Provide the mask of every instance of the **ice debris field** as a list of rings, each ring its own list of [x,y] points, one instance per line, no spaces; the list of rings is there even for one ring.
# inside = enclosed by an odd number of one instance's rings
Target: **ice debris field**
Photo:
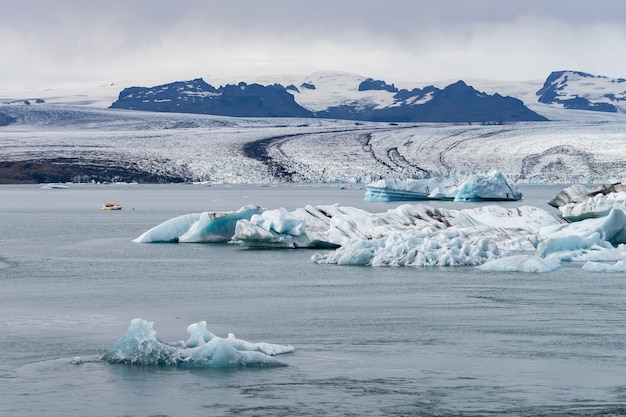
[[[329,249],[312,254],[312,261],[321,264],[424,267],[431,266],[475,266],[486,271],[529,272],[550,272],[562,267],[563,262],[584,262],[583,269],[590,272],[626,272],[626,183],[617,183],[605,189],[591,190],[579,185],[566,188],[547,203],[559,208],[562,216],[555,215],[541,208],[530,206],[507,209],[497,205],[487,205],[475,208],[457,210],[437,208],[424,204],[403,204],[386,212],[372,213],[358,208],[335,205],[313,206],[309,205],[290,211],[283,208],[271,209],[249,206],[231,212],[186,214],[167,221],[147,231],[133,241],[140,243],[173,242],[229,242],[252,248],[300,248]],[[507,190],[512,191],[507,184],[503,183]]]

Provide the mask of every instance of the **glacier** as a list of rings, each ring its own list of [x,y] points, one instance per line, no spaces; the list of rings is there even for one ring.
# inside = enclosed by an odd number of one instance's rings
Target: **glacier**
[[[126,182],[201,182],[232,184],[327,183],[368,184],[383,178],[416,179],[425,171],[445,178],[458,177],[487,172],[495,166],[517,183],[609,183],[626,176],[626,163],[621,156],[626,148],[626,115],[566,110],[560,112],[548,106],[542,107],[541,112],[558,112],[550,115],[554,122],[529,122],[504,125],[450,124],[395,125],[320,119],[259,119],[177,114],[150,113],[52,104],[30,106],[0,105],[0,112],[14,118],[17,122],[0,128],[0,158],[22,176],[19,168],[31,160],[34,172],[49,171],[48,167],[63,169],[58,177],[47,177],[46,181],[63,183],[78,177],[84,182],[107,180],[104,169]],[[31,176],[19,180],[41,181]]]
[[[119,363],[133,365],[156,366],[174,366],[196,368],[216,368],[250,366],[286,366],[283,362],[276,359],[275,355],[293,352],[295,348],[290,345],[271,344],[266,342],[254,343],[236,338],[232,333],[226,338],[217,337],[206,328],[206,322],[202,321],[189,325],[187,330],[190,335],[186,342],[166,343],[158,339],[153,328],[154,323],[138,318],[132,320],[128,329],[122,336],[101,359],[111,363]]]
[[[537,93],[544,81],[506,82],[472,79],[470,83],[488,94],[497,93],[519,98],[532,110],[548,118],[551,122],[514,122],[502,124],[430,123],[380,123],[325,119],[281,118],[240,118],[172,113],[155,113],[105,108],[118,98],[120,85],[80,85],[8,92],[0,102],[0,117],[12,122],[0,127],[0,156],[10,175],[6,181],[64,183],[78,177],[82,182],[119,180],[129,182],[203,182],[233,184],[264,184],[280,182],[307,183],[350,183],[367,184],[385,178],[410,179],[424,172],[437,173],[443,177],[483,173],[496,166],[517,183],[603,184],[626,177],[626,162],[622,156],[626,147],[626,114],[566,109],[562,105],[537,102]],[[327,73],[314,79],[318,89],[303,89],[299,95],[303,105],[318,110],[347,103],[357,94],[373,105],[391,106],[389,91],[380,90],[359,91],[355,87],[366,78],[354,74]],[[597,79],[586,79],[593,85],[579,84],[579,88],[596,93],[594,86],[608,88],[608,84]],[[282,76],[277,79],[253,80],[264,84],[287,81]],[[412,83],[401,87],[409,90],[427,86]],[[36,173],[60,172],[42,180]],[[298,85],[304,80],[299,75],[288,80]],[[232,83],[238,80],[212,80],[212,84]],[[618,84],[601,93],[617,92]],[[32,105],[23,105],[27,98]],[[450,83],[435,85],[442,88]]]

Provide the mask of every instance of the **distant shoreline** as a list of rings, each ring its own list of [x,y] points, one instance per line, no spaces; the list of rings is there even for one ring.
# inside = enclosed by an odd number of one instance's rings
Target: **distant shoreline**
[[[94,181],[99,182],[133,182],[150,184],[169,183],[178,183],[188,181],[185,178],[147,173],[131,167],[127,168],[118,166],[111,161],[106,162],[102,161],[95,162],[91,161],[83,161],[72,158],[58,158],[47,160],[4,161],[0,162],[0,184],[26,184],[59,183],[71,182],[73,178],[80,176],[84,178],[84,182]]]

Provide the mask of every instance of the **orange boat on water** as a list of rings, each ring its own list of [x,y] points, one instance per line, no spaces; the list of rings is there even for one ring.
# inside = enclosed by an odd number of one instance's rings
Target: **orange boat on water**
[[[121,210],[122,208],[122,206],[118,204],[114,203],[105,203],[99,208],[102,210],[108,210],[106,211],[113,210]]]

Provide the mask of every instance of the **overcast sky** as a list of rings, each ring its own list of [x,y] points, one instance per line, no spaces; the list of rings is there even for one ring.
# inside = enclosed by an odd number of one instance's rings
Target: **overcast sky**
[[[391,82],[424,82],[455,79],[482,78],[502,80],[521,80],[544,79],[554,70],[571,69],[612,77],[626,77],[626,0],[222,0],[49,0],[0,0],[0,87],[54,83],[139,79],[181,80],[202,77],[249,77],[279,74],[307,74],[322,70],[346,71]]]

